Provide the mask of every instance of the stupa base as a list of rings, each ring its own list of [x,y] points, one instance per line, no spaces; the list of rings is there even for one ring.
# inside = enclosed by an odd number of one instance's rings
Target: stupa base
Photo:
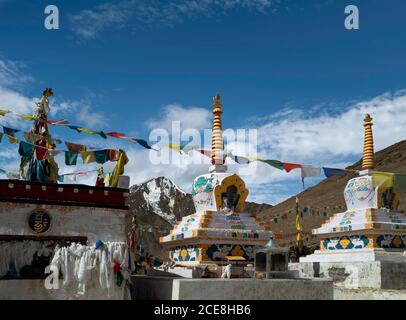
[[[376,248],[371,248],[369,249],[336,250],[331,251],[323,250],[324,251],[317,250],[311,255],[304,257],[300,257],[300,262],[364,262],[377,261],[402,262],[406,262],[406,256],[403,255],[404,250],[387,250]]]
[[[351,289],[367,288],[372,289],[406,289],[406,257],[400,252],[388,251],[377,249],[363,249],[356,252],[352,250],[342,250],[342,252],[325,252],[317,251],[313,254],[306,257],[300,258],[300,263],[293,263],[289,264],[289,271],[296,271],[298,277],[311,278],[332,278],[335,286]]]

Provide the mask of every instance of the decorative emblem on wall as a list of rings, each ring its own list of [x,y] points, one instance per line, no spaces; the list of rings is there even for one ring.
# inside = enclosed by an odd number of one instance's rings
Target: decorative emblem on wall
[[[356,249],[360,249],[367,248],[370,243],[369,238],[363,235],[353,235],[351,236],[343,236],[339,238],[338,237],[334,238],[330,238],[324,239],[323,244],[324,248],[321,250],[335,250]]]
[[[218,261],[222,260],[227,256],[240,256],[244,257],[248,261],[254,261],[254,253],[256,246],[250,245],[246,245],[216,244],[212,244],[206,251],[207,256],[213,261]]]
[[[175,248],[171,251],[171,257],[172,261],[196,261],[200,260],[200,251],[198,247],[193,245],[188,245],[190,246],[179,246]]]
[[[388,234],[386,235],[382,235],[378,236],[376,242],[378,246],[378,247],[386,249],[402,249],[406,248],[406,235],[392,235]]]
[[[48,231],[51,225],[51,216],[46,212],[40,209],[37,209],[30,213],[28,220],[28,223],[31,230],[36,234],[42,234]]]

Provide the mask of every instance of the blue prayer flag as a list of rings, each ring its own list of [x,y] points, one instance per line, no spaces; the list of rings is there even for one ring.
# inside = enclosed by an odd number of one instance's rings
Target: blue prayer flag
[[[346,171],[343,169],[327,168],[323,167],[323,170],[326,177],[336,176],[343,177],[346,175]]]

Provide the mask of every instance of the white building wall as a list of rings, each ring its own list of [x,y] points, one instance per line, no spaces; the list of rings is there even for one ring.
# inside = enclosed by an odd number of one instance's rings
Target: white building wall
[[[28,224],[28,217],[32,211],[39,208],[48,212],[51,217],[51,227],[43,236],[82,236],[87,237],[91,244],[98,240],[102,240],[103,242],[112,241],[126,241],[126,218],[127,210],[122,210],[105,208],[66,206],[10,203],[0,203],[0,235],[18,235],[31,236],[36,234],[30,228]]]
[[[49,230],[40,236],[59,236],[70,237],[74,236],[87,237],[91,246],[96,240],[100,240],[104,242],[127,242],[128,210],[75,206],[43,205],[2,202],[0,205],[0,235],[19,236],[32,236],[36,234],[29,228],[28,219],[31,212],[36,209],[40,209],[46,211],[51,217],[51,225]],[[0,300],[5,299],[60,299],[64,300],[69,299],[125,299],[129,297],[127,288],[115,288],[114,292],[109,295],[107,290],[101,289],[97,284],[89,289],[84,296],[75,295],[62,289],[56,290],[49,290],[45,289],[44,280],[30,280],[17,279],[13,280],[0,280]]]

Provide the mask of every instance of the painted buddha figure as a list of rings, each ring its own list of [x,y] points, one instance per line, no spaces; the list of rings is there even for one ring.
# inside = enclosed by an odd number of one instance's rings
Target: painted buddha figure
[[[239,195],[237,194],[238,190],[234,185],[230,185],[232,186],[227,187],[227,191],[222,193],[222,211],[227,215],[233,215],[234,211],[239,199]]]

